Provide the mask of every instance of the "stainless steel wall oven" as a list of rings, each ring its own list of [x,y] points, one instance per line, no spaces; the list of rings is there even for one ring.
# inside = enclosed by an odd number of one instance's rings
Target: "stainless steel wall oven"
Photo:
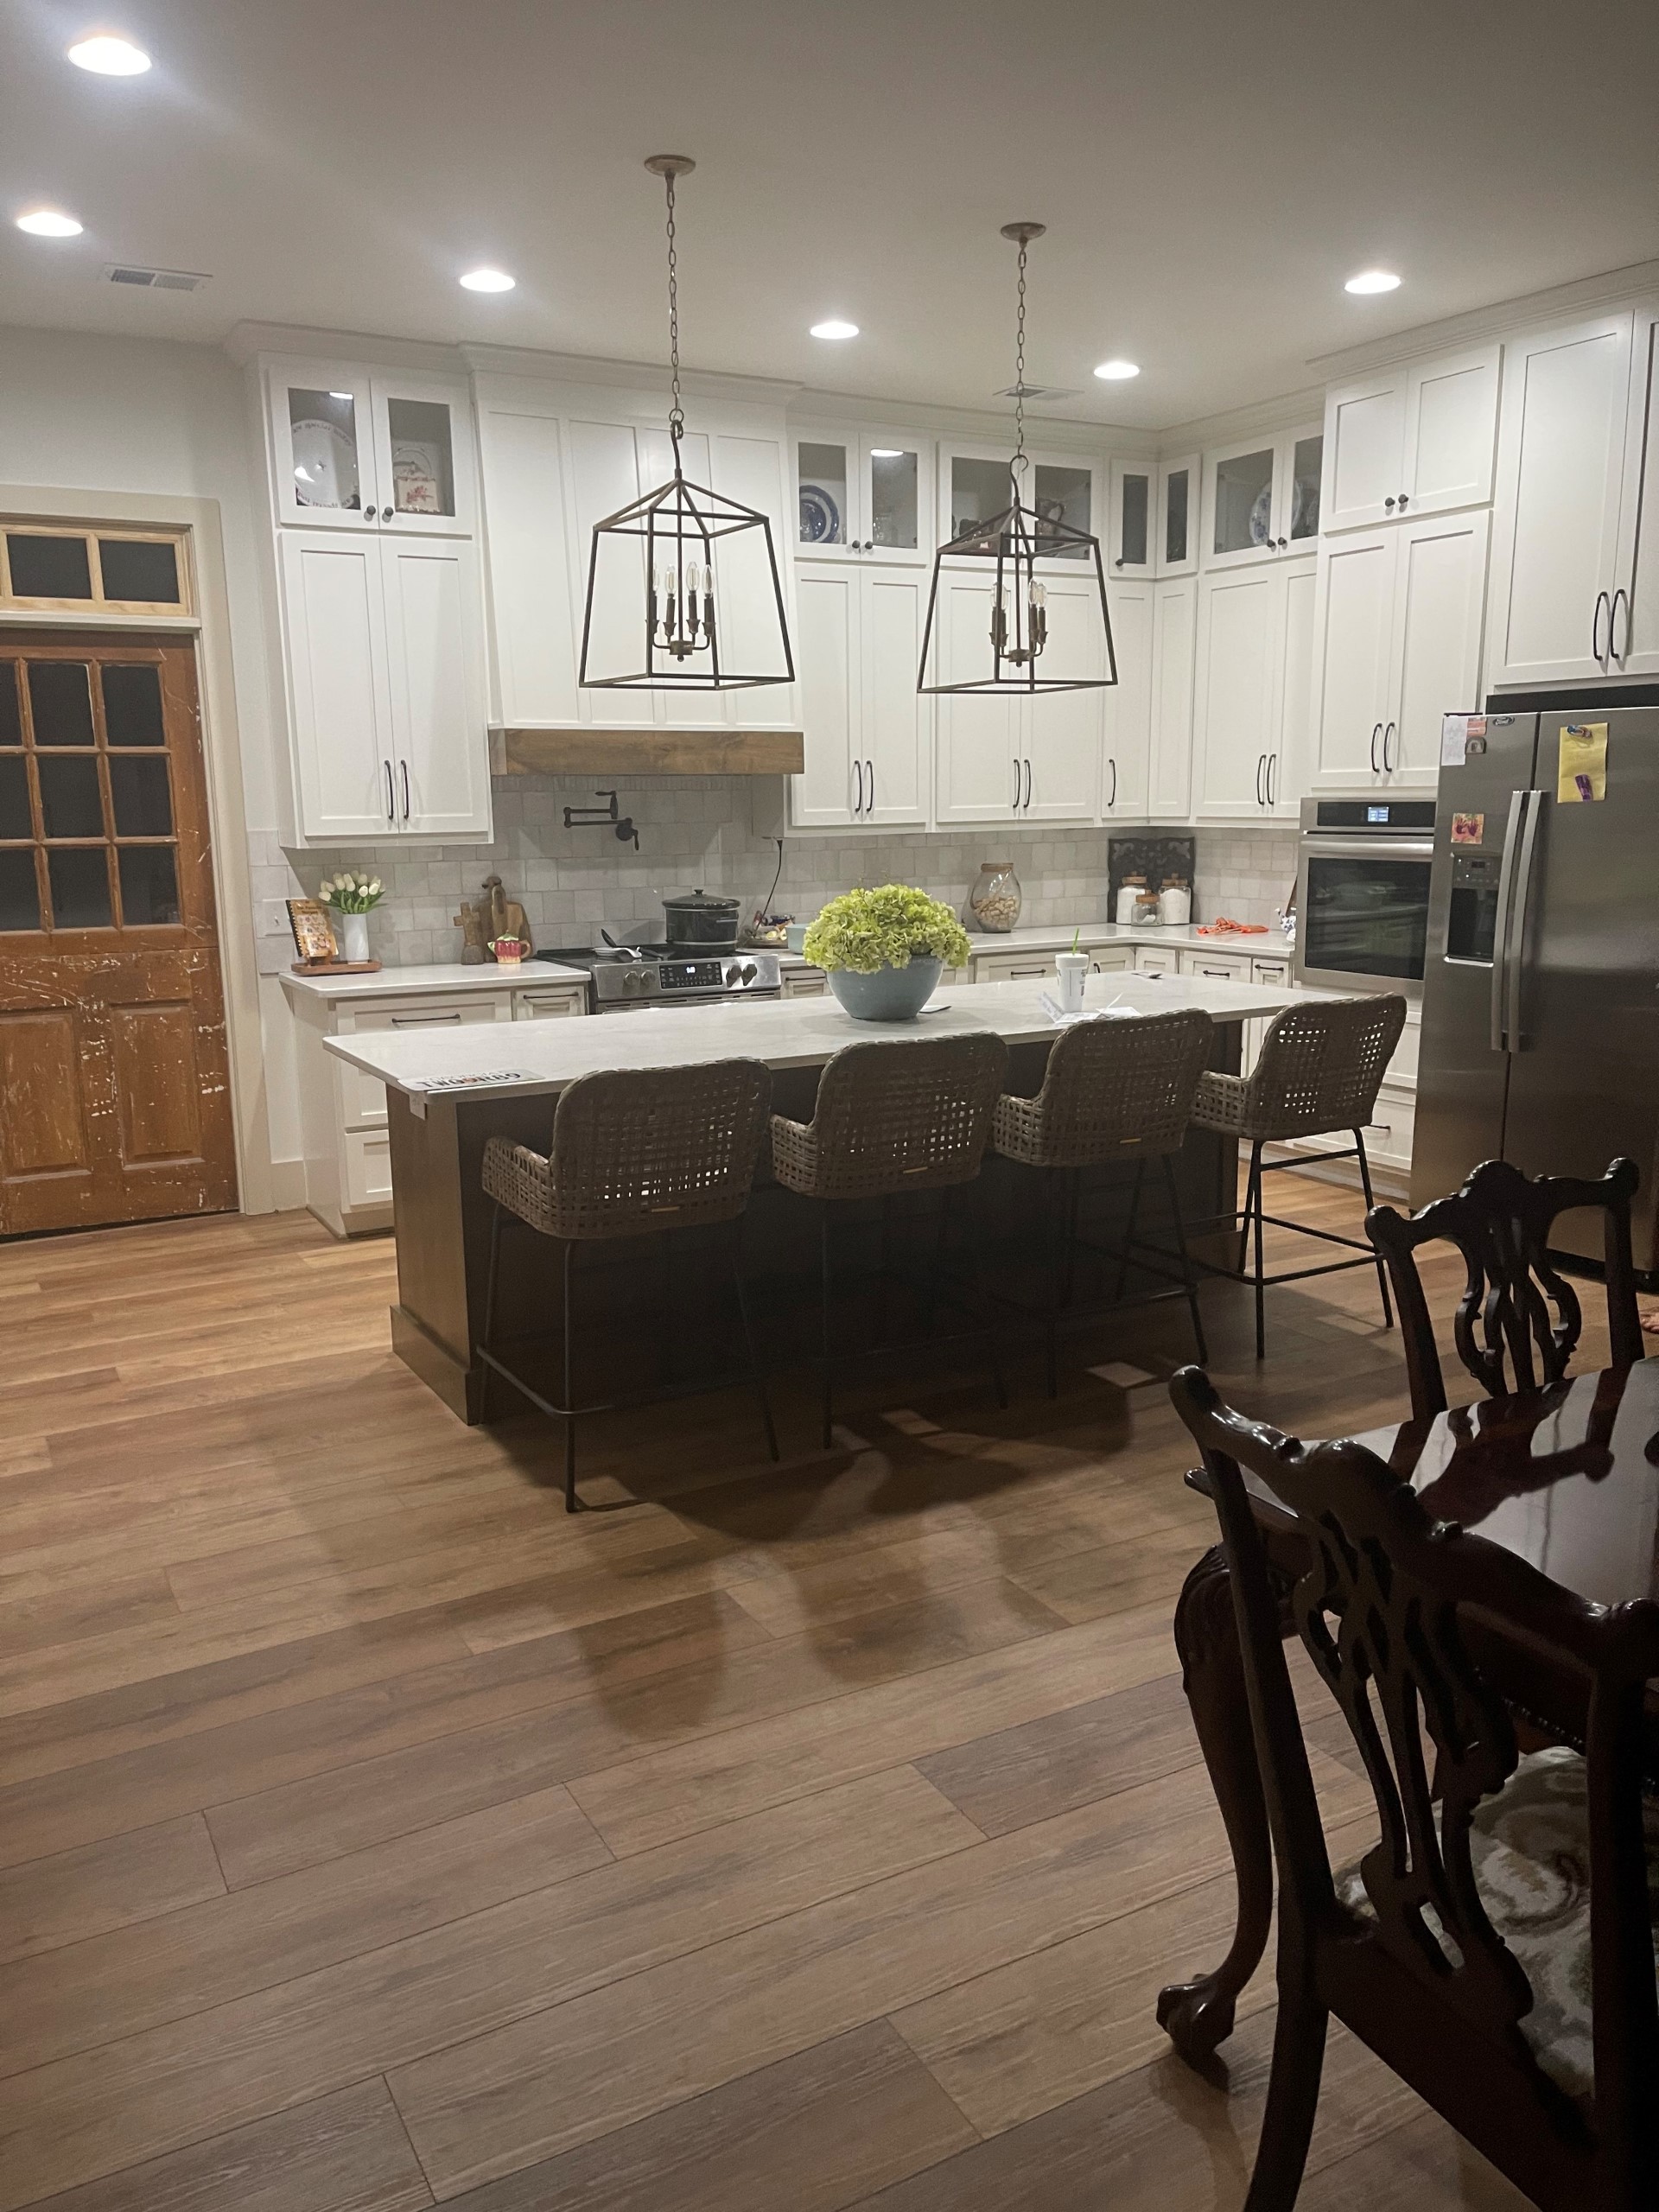
[[[1311,798],[1302,801],[1297,892],[1296,981],[1313,987],[1363,991],[1397,990],[1414,998],[1421,994],[1425,969],[1436,808],[1435,799],[1369,796],[1353,798]]]

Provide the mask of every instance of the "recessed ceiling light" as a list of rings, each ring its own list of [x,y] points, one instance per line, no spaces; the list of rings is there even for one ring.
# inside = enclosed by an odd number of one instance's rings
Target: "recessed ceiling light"
[[[130,76],[143,73],[152,67],[149,56],[132,41],[117,34],[99,33],[86,36],[67,48],[67,57],[78,68],[108,76]]]
[[[16,218],[16,226],[29,234],[44,238],[66,238],[81,234],[84,226],[79,220],[62,212],[48,208],[39,208],[29,212]]]
[[[1402,280],[1398,275],[1378,269],[1362,271],[1346,281],[1344,289],[1349,294],[1364,296],[1388,293],[1400,287]]]
[[[516,279],[505,272],[487,266],[471,270],[462,275],[459,281],[463,288],[480,293],[504,293],[515,289]]]
[[[1141,374],[1139,365],[1122,359],[1113,359],[1098,365],[1092,372],[1098,378],[1111,381],[1128,380]]]
[[[810,334],[818,339],[835,341],[848,340],[860,335],[859,326],[845,320],[830,319],[811,326]]]

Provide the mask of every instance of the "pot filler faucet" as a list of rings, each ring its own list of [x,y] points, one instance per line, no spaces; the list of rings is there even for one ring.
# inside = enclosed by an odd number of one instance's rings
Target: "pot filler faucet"
[[[564,827],[612,826],[618,842],[632,842],[637,852],[639,849],[639,833],[630,816],[619,817],[617,791],[596,791],[595,797],[609,801],[607,809],[565,806],[563,810]]]

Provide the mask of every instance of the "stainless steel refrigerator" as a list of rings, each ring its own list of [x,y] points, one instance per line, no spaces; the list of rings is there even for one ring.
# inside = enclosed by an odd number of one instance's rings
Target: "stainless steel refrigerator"
[[[1462,761],[1441,766],[1432,873],[1411,1193],[1414,1207],[1454,1190],[1481,1160],[1502,1155],[1528,1173],[1597,1176],[1618,1154],[1634,1158],[1642,1173],[1636,1226],[1636,1265],[1650,1276],[1659,1270],[1659,708],[1615,706],[1605,697],[1541,712],[1491,713],[1465,742]],[[1581,1214],[1560,1219],[1560,1249],[1599,1259],[1599,1224]],[[1567,788],[1580,796],[1566,804],[1559,794],[1562,731],[1591,728],[1590,742],[1569,741]],[[1598,731],[1605,729],[1605,764],[1597,771]]]

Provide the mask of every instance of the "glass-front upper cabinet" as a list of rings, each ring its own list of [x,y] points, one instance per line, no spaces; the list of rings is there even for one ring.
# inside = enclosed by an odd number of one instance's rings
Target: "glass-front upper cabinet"
[[[1095,469],[1084,461],[1033,458],[1021,487],[1024,502],[1037,513],[1035,530],[1042,556],[1070,563],[1089,559],[1089,549],[1068,538],[1063,532],[1094,533],[1100,525]],[[942,456],[941,536],[950,539],[969,533],[976,523],[988,521],[1010,506],[1012,496],[1008,453],[978,449],[947,449]]]
[[[1159,463],[1157,510],[1155,518],[1156,573],[1160,578],[1194,573],[1198,564],[1198,514],[1201,461],[1194,454]]]
[[[1155,572],[1157,549],[1154,531],[1154,512],[1158,470],[1155,462],[1120,461],[1113,462],[1111,480],[1111,520],[1109,542],[1105,550],[1108,574],[1122,579],[1152,576]]]
[[[267,395],[275,501],[280,521],[312,527],[373,528],[448,535],[470,535],[474,526],[470,398],[465,389],[420,378],[372,372],[348,365],[281,361],[267,369]]]
[[[1323,452],[1322,431],[1316,427],[1274,438],[1261,438],[1214,451],[1207,457],[1204,557],[1205,567],[1233,566],[1277,556],[1296,550],[1310,550],[1319,533]]]
[[[798,511],[796,551],[803,556],[831,558],[865,557],[912,563],[931,560],[934,550],[925,526],[930,506],[929,454],[922,441],[904,434],[827,429],[802,431],[795,439]]]

